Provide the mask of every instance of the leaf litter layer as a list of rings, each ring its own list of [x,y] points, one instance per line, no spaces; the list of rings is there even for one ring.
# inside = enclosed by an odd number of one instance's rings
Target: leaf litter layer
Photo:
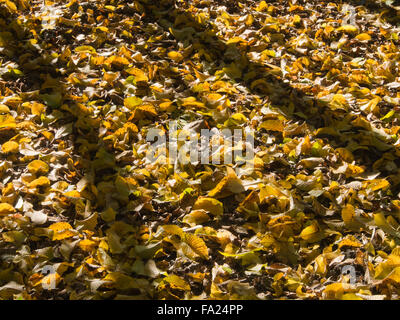
[[[399,118],[399,15],[394,3],[345,1],[337,3],[322,1],[121,1],[53,1],[0,0],[0,180],[1,185],[0,218],[0,299],[398,299],[400,283]],[[168,132],[169,120],[176,120],[180,130],[223,129],[255,130],[254,172],[232,170],[231,165],[169,164],[148,161],[145,156],[150,144],[145,139],[148,130],[155,127]],[[349,267],[355,273],[343,274]]]

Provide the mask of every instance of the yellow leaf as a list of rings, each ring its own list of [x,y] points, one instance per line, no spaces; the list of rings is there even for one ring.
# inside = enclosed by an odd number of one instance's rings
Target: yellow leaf
[[[146,74],[141,70],[137,68],[129,68],[125,70],[128,73],[135,76],[136,83],[137,82],[148,82],[149,79],[148,78]]]
[[[150,104],[147,104],[143,105],[136,107],[132,113],[132,115],[129,119],[129,120],[133,120],[133,119],[137,120],[141,120],[145,118],[152,118],[156,116],[157,116],[157,112],[154,106]]]
[[[188,277],[189,275],[193,280],[194,281],[200,283],[202,283],[205,278],[206,274],[207,273],[188,273]]]
[[[68,238],[69,238],[75,235],[76,234],[70,230],[73,230],[72,226],[69,223],[65,222],[57,222],[59,223],[55,223],[50,226],[49,225],[49,229],[53,230],[53,237],[52,239],[53,241],[58,240],[62,240]]]
[[[75,227],[84,229],[85,230],[94,230],[97,224],[98,216],[98,212],[93,212],[90,216],[83,220],[76,220],[75,223]]]
[[[367,188],[373,190],[371,191],[376,191],[382,189],[386,190],[387,189],[390,187],[390,183],[385,179],[373,179],[375,180],[366,181],[364,185],[364,188]]]
[[[375,279],[379,279],[380,280],[385,278],[391,273],[394,268],[400,267],[400,248],[396,246],[396,248],[392,250],[392,252],[387,258],[387,260],[379,264],[375,269]]]
[[[335,110],[339,109],[347,111],[349,107],[348,103],[345,97],[341,94],[335,94],[332,98],[329,104],[330,109]]]
[[[88,239],[84,239],[79,242],[79,246],[82,250],[90,252],[91,251],[95,248],[96,244],[97,243],[93,241]]]
[[[31,112],[33,115],[37,115],[40,116],[43,112],[45,110],[46,106],[40,103],[36,103],[36,102],[31,105]]]
[[[13,141],[6,141],[2,146],[2,152],[7,154],[8,153],[17,153],[19,150],[19,144]]]
[[[294,15],[293,20],[293,24],[295,24],[295,25],[300,23],[302,19],[301,18],[299,15]]]
[[[116,67],[121,68],[130,64],[129,60],[127,58],[123,57],[115,56],[111,56],[110,58],[106,59],[104,63],[107,65],[113,65]],[[148,80],[143,80],[146,81]]]
[[[275,51],[273,50],[265,50],[261,52],[261,56],[262,60],[267,60],[269,56],[270,57],[275,57],[276,55]]]
[[[193,210],[193,211],[186,215],[184,217],[182,221],[185,223],[186,223],[193,227],[194,226],[200,224],[201,224],[210,220],[210,218],[206,212],[205,210]]]
[[[353,206],[354,205],[348,204],[342,209],[342,211],[341,213],[343,221],[347,224],[351,223],[352,222],[355,215],[355,210]]]
[[[374,221],[376,225],[384,231],[384,232],[396,237],[400,238],[400,232],[395,229],[391,226],[389,224],[386,220],[384,214],[381,212],[374,214]]]
[[[41,131],[40,133],[48,140],[50,141],[54,139],[54,134],[48,131]]]
[[[17,8],[15,4],[14,3],[14,2],[7,0],[5,0],[6,5],[9,10],[13,12],[16,12],[17,10]]]
[[[378,96],[372,99],[368,99],[368,101],[360,106],[360,110],[367,112],[367,113],[372,112],[374,113],[379,112],[379,108],[378,105],[382,98]],[[357,119],[353,121],[354,123]],[[369,127],[370,125],[368,121]]]
[[[360,174],[364,172],[364,169],[361,167],[356,165],[350,164],[349,164],[346,169],[346,170],[345,174],[346,178],[359,175]]]
[[[260,188],[259,199],[261,203],[264,203],[273,197],[277,198],[282,196],[285,197],[285,196],[281,191],[280,189],[272,185],[261,185],[260,183]]]
[[[183,279],[176,275],[168,275],[167,277],[163,279],[163,281],[169,283],[172,289],[176,289],[186,291],[190,291],[191,289],[190,285]]]
[[[240,253],[234,253],[220,252],[223,256],[230,257],[232,257],[236,259],[240,259],[243,266],[244,265],[256,264],[260,263],[260,260],[258,255],[255,251],[257,250],[251,250],[253,251],[249,251]]]
[[[361,244],[354,236],[350,235],[343,239],[342,239],[338,245],[339,249],[340,249],[345,246],[352,247],[356,247],[354,248],[361,247]]]
[[[248,42],[244,39],[240,37],[232,37],[234,38],[230,38],[226,43],[226,44],[239,43],[239,42],[243,43],[247,43]]]
[[[50,273],[42,278],[39,282],[34,285],[35,286],[39,286],[39,285],[45,288],[52,288],[52,285],[58,285],[62,279],[60,275],[57,273]]]
[[[345,148],[337,148],[336,150],[341,157],[347,162],[350,163],[354,161],[354,157],[352,153],[352,152]]]
[[[341,300],[364,300],[364,299],[358,296],[354,293],[345,293],[347,294],[343,294],[343,297],[342,295]]]
[[[194,97],[187,97],[182,100],[182,106],[186,108],[187,107],[205,108],[205,104],[202,102],[196,101],[198,100]]]
[[[30,188],[44,187],[48,187],[50,186],[50,182],[48,178],[43,176],[42,176],[37,179],[33,180],[29,185]]]
[[[173,104],[173,102],[169,100],[167,100],[159,104],[160,110],[164,112],[173,112],[176,108]]]
[[[140,97],[133,96],[131,97],[127,97],[129,98],[124,99],[124,104],[127,108],[132,110],[136,107],[142,104],[142,99],[138,98]]]
[[[75,48],[75,52],[83,52],[94,53],[96,52],[95,48],[94,48],[91,46],[79,46]]]
[[[232,63],[229,66],[225,67],[222,69],[224,73],[228,75],[228,76],[233,78],[234,79],[243,77],[242,76],[242,72],[240,68],[236,64]]]
[[[175,225],[163,225],[161,228],[167,233],[173,235],[177,235],[181,237],[182,238],[184,237],[184,233],[182,229],[179,226]]]
[[[111,84],[116,81],[119,76],[119,72],[105,72],[103,76],[103,79],[110,84]]]
[[[28,171],[32,174],[47,174],[49,170],[49,166],[44,162],[40,160],[34,160],[28,164]]]
[[[80,198],[80,194],[79,191],[75,190],[70,190],[72,191],[65,192],[63,195],[67,197],[74,198]]]
[[[221,216],[223,213],[223,204],[219,201],[213,198],[205,197],[199,197],[197,201],[195,203],[193,207],[193,210],[197,210],[201,209],[214,215],[215,216]]]
[[[356,36],[357,41],[358,40],[363,41],[367,41],[371,40],[371,36],[367,33],[362,33]]]
[[[232,194],[237,194],[242,192],[245,190],[242,184],[242,182],[237,176],[235,172],[232,168],[228,167],[227,168],[227,172],[228,174],[219,182],[215,188],[210,191],[209,190],[208,196],[210,197],[217,198],[217,199],[226,197]]]
[[[104,221],[109,222],[114,221],[117,213],[116,212],[112,207],[108,207],[107,209],[100,214],[101,217]]]
[[[12,129],[16,128],[16,124],[15,120],[12,115],[8,114],[4,115],[0,115],[0,128]]]
[[[179,62],[183,60],[184,58],[181,53],[180,53],[176,51],[171,51],[168,53],[168,57],[172,60],[176,62]]]
[[[343,283],[333,283],[328,285],[327,285],[323,292],[325,300],[326,299],[341,299],[345,291],[343,285]]]
[[[7,203],[0,203],[0,216],[5,215],[11,214],[15,212],[16,211],[14,207],[11,205]]]
[[[400,267],[396,267],[385,279],[386,280],[390,280],[396,283],[396,284],[400,284]]]
[[[284,131],[284,126],[283,121],[279,120],[267,120],[263,122],[262,122],[260,126],[260,128],[264,128],[266,130],[282,132]]]
[[[188,233],[186,234],[185,235],[185,242],[190,246],[193,251],[201,257],[205,259],[209,259],[208,253],[208,249],[204,241],[200,238],[195,235]]]
[[[139,285],[137,280],[129,276],[124,274],[121,272],[112,272],[105,277],[104,280],[112,282],[112,286],[117,289],[122,290],[126,290],[139,288]]]
[[[3,104],[0,104],[0,114],[6,114],[10,112],[10,111],[9,107]],[[1,36],[0,38],[1,40]]]
[[[105,5],[104,8],[110,10],[111,11],[115,11],[116,9],[116,7],[111,5]]]
[[[309,242],[314,242],[320,240],[320,229],[317,222],[314,222],[309,226],[303,229],[301,233],[300,232],[300,237],[304,240],[308,241]]]
[[[315,270],[316,273],[322,276],[325,276],[327,272],[327,261],[323,254],[320,254],[315,260],[316,267]]]
[[[246,122],[249,120],[241,113],[235,113],[231,115],[231,119],[232,119],[236,122],[241,124]]]
[[[256,9],[256,11],[260,12],[267,11],[268,7],[268,5],[265,1],[261,1]]]
[[[353,34],[358,32],[358,28],[356,26],[350,25],[345,25],[343,26],[342,26],[336,29],[338,32],[342,32],[350,34]]]

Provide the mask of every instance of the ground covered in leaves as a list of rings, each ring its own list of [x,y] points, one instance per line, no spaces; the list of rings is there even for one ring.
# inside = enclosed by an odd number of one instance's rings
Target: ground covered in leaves
[[[398,299],[400,291],[400,139],[399,12],[393,1],[289,1],[211,0],[181,1],[107,0],[73,1],[0,0],[0,299]],[[178,120],[179,130],[209,128],[218,134],[223,128],[255,130],[254,172],[234,171],[230,165],[216,165],[151,162],[144,156],[149,144],[145,138],[148,130],[155,127],[167,131],[169,120]],[[343,269],[356,271],[346,276]]]

